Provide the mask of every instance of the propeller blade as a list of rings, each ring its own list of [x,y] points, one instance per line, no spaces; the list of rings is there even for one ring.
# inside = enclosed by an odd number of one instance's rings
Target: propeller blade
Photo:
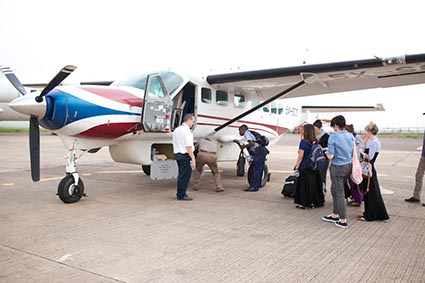
[[[31,117],[30,120],[30,129],[29,136],[30,152],[31,172],[31,176],[33,181],[36,182],[40,180],[40,141],[39,126],[38,119],[35,117]]]
[[[66,65],[68,66],[63,67],[58,73],[46,86],[42,91],[40,95],[35,98],[37,102],[39,102],[43,101],[43,96],[45,95],[57,86],[69,75],[76,69],[76,66],[70,65]]]
[[[6,66],[1,66],[0,68],[2,73],[4,74],[9,81],[18,91],[20,93],[23,95],[25,95],[27,94],[26,90],[13,71],[10,67]]]

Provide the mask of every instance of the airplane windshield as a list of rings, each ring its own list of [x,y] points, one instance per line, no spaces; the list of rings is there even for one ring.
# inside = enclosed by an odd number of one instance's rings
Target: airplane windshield
[[[165,71],[156,72],[160,74],[168,91],[170,96],[172,96],[176,90],[177,91],[184,82],[182,77],[173,72]],[[140,75],[136,75],[124,80],[112,82],[111,86],[117,86],[115,87],[124,86],[129,86],[138,88],[144,90],[146,85],[147,75],[149,74],[144,74]],[[151,74],[153,73],[148,73]]]

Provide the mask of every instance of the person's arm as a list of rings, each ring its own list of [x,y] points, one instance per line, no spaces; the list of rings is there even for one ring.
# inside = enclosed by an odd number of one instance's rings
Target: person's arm
[[[328,145],[327,149],[325,153],[327,158],[330,160],[332,160],[334,157],[334,152],[335,148],[334,143],[334,139],[333,137],[329,137],[328,141]]]
[[[196,167],[196,162],[195,157],[193,153],[193,147],[191,146],[186,146],[186,149],[191,159],[191,163],[192,161],[191,165],[192,167]]]
[[[248,142],[246,144],[240,145],[239,144],[240,148],[241,149],[248,148],[253,145],[254,145],[254,141],[250,140],[248,140]]]
[[[369,151],[367,157],[369,160],[369,161],[373,159],[378,149],[377,143],[375,142],[371,142],[373,143],[370,143],[369,147]]]
[[[295,171],[299,171],[299,168],[302,161],[304,155],[304,151],[303,149],[299,149],[298,151],[298,155],[296,164],[294,169]]]

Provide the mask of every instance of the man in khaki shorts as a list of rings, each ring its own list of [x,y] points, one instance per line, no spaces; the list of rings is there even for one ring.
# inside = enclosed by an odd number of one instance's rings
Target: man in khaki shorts
[[[221,183],[221,178],[217,163],[217,141],[211,139],[207,137],[199,139],[195,146],[198,152],[196,159],[196,166],[194,186],[194,190],[199,190],[200,186],[200,179],[203,167],[206,163],[211,170],[213,174],[217,192],[223,192],[224,190]]]

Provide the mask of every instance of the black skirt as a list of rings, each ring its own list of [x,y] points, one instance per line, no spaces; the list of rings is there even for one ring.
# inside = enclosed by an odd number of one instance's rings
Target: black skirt
[[[312,171],[308,169],[303,169],[298,172],[300,173],[298,181],[298,185],[296,189],[294,203],[303,206],[307,208],[314,207],[320,207],[324,205],[324,196],[321,178],[319,171]]]
[[[363,213],[363,217],[368,221],[381,220],[385,220],[389,219],[389,215],[388,215],[381,193],[378,179],[374,164],[377,157],[378,153],[376,153],[374,158],[375,159],[371,161],[372,165],[372,175],[370,179],[369,191],[364,195],[364,207],[365,209]],[[361,185],[363,192],[367,192],[367,186],[368,180],[364,179]]]

